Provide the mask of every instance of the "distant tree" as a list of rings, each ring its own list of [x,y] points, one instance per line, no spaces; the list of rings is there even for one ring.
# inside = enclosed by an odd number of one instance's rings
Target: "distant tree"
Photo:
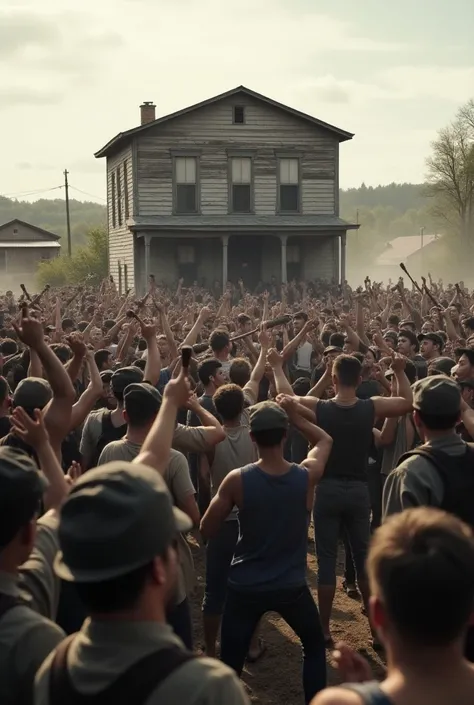
[[[452,123],[439,131],[437,139],[432,143],[432,154],[427,161],[428,173],[428,182],[427,187],[429,195],[433,197],[434,203],[433,211],[438,218],[447,222],[451,231],[470,243],[474,245],[474,100],[470,100],[467,104],[460,109]]]
[[[47,283],[54,287],[60,287],[65,285],[86,283],[91,284],[99,284],[108,274],[107,239],[107,232],[105,228],[93,228],[87,234],[87,242],[86,246],[78,248],[70,259],[66,254],[55,259],[43,262],[39,265],[37,277],[39,286],[44,287]]]

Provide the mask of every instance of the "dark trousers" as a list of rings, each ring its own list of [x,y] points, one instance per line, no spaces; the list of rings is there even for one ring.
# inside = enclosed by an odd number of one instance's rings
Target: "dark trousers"
[[[221,660],[234,669],[240,677],[254,632],[263,615],[271,611],[279,614],[300,639],[303,650],[303,684],[306,704],[319,692],[326,687],[326,659],[324,638],[321,627],[318,609],[307,585],[290,589],[256,592],[243,592],[228,588],[221,629]]]
[[[204,613],[212,615],[221,615],[223,611],[227,590],[228,577],[239,533],[239,525],[237,520],[224,521],[218,534],[214,537],[209,539],[206,548],[206,582],[202,608]]]
[[[315,531],[316,550],[318,561],[318,581],[321,586],[336,585],[336,566],[339,537],[347,535],[358,579],[365,576],[365,564],[370,536],[370,503],[367,483],[363,482],[347,480],[328,479],[324,481],[317,487],[313,514]]]
[[[189,603],[186,597],[184,601],[168,610],[167,615],[167,622],[173,629],[176,635],[181,639],[188,650],[192,651],[193,645],[192,624]]]

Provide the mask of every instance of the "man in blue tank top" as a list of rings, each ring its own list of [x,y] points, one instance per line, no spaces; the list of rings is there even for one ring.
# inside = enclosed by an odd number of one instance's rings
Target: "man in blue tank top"
[[[259,461],[228,473],[201,522],[201,531],[206,538],[216,534],[234,506],[238,508],[239,536],[229,574],[228,589],[221,630],[221,659],[240,675],[255,628],[264,614],[270,611],[279,613],[301,640],[304,655],[303,668],[303,686],[307,702],[326,685],[325,645],[317,608],[308,586],[306,576],[308,527],[314,499],[314,489],[322,474],[332,446],[331,438],[299,413],[300,407],[295,397],[281,395],[279,403],[263,402],[252,407],[250,413],[250,432],[258,450]],[[290,421],[307,439],[312,448],[301,465],[291,464],[284,459],[284,447]]]

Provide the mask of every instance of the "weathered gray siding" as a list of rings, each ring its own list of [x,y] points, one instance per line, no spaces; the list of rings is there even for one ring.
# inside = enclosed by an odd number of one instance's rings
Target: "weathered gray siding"
[[[118,263],[127,264],[128,270],[128,284],[129,288],[134,288],[134,269],[133,236],[126,224],[125,196],[124,165],[126,161],[127,175],[128,205],[128,217],[133,216],[133,169],[132,148],[131,143],[129,146],[112,157],[107,159],[107,192],[109,247],[109,271],[118,283]],[[114,228],[113,221],[112,192],[112,177],[114,173],[116,181],[116,219]],[[122,210],[122,222],[119,226],[118,211],[118,201],[119,197]],[[121,194],[117,193],[117,172],[120,168],[120,178]]]
[[[53,237],[48,237],[48,233],[42,233],[26,224],[24,224],[14,221],[11,223],[0,226],[0,241],[6,242],[43,241],[51,241],[56,239]]]
[[[326,280],[330,280],[334,279],[338,282],[339,272],[339,238],[333,235],[323,236],[317,236],[304,240],[302,251],[302,262],[303,266],[302,277],[306,280],[312,280],[316,278],[320,278]]]
[[[304,214],[335,214],[335,182],[337,170],[338,141],[331,134],[296,117],[254,99],[235,97],[197,110],[136,136],[137,150],[138,215],[171,215],[173,206],[172,189],[172,162],[170,150],[192,148],[201,150],[200,164],[201,212],[208,216],[228,213],[228,184],[227,148],[254,150],[255,210],[257,215],[274,214],[276,209],[277,175],[277,163],[276,152],[293,152],[300,157],[302,185],[302,210]],[[245,105],[246,125],[232,125],[232,108],[234,104]]]

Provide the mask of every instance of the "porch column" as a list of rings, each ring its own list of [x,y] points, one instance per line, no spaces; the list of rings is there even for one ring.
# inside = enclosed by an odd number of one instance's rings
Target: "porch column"
[[[224,294],[227,286],[228,274],[228,245],[229,235],[223,235],[222,238],[222,288]]]
[[[346,233],[342,233],[340,237],[340,284],[343,285],[346,279]]]
[[[145,276],[144,292],[148,290],[148,286],[150,270],[150,260],[151,258],[150,251],[151,235],[146,234],[144,238],[145,248],[145,264],[144,268]]]
[[[280,235],[281,251],[281,283],[286,285],[287,281],[287,235]]]

